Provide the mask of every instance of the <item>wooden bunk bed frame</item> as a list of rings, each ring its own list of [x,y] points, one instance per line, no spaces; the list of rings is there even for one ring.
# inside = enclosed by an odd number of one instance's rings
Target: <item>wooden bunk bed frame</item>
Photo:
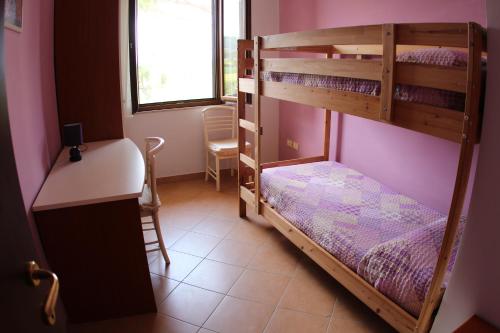
[[[284,235],[346,288],[397,330],[401,332],[426,332],[430,329],[435,311],[439,305],[444,292],[442,285],[458,226],[466,192],[475,142],[479,141],[480,124],[481,72],[481,58],[486,49],[486,34],[484,29],[476,23],[421,23],[417,24],[387,24],[326,29],[256,37],[252,40],[238,40],[238,76],[239,212],[241,217],[246,216],[247,205],[253,208]],[[277,212],[261,197],[260,174],[263,169],[281,166],[329,160],[331,110],[394,125],[456,142],[461,145],[455,185],[443,240],[435,271],[420,314],[417,318],[402,308],[314,242]],[[324,155],[269,163],[261,163],[261,96],[299,103],[325,109],[324,128]],[[338,76],[381,81],[381,96],[373,96],[324,88],[308,87],[279,82],[263,81],[259,74],[264,71],[286,72]],[[463,112],[426,105],[393,100],[394,86],[399,83],[461,92],[466,94],[465,108]],[[396,62],[396,53],[430,46],[435,47],[460,48],[468,53],[468,64],[466,68],[448,67]],[[262,51],[290,51],[323,53],[327,58],[290,58],[268,59],[262,57]],[[245,118],[246,94],[253,94],[253,123]],[[254,148],[253,157],[245,154],[246,131],[254,134]],[[334,53],[357,55],[349,59],[332,59]],[[381,55],[381,60],[364,60],[362,55]]]

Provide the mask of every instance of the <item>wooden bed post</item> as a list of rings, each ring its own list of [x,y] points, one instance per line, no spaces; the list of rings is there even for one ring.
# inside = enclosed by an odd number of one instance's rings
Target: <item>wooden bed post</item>
[[[475,143],[477,138],[479,123],[479,110],[481,90],[481,54],[483,47],[482,28],[475,23],[468,23],[468,55],[467,78],[467,90],[460,155],[455,185],[446,228],[439,256],[429,290],[427,294],[417,323],[416,332],[420,333],[427,332],[430,328],[432,315],[438,304],[442,295],[441,290],[442,285],[450,257],[459,223],[467,187]]]
[[[245,40],[238,40],[237,50],[238,54],[238,94],[237,110],[238,114],[237,126],[238,130],[237,132],[238,140],[238,173],[238,186],[239,208],[239,217],[246,217],[246,202],[242,199],[241,192],[241,186],[244,186],[246,182],[245,168],[244,164],[240,160],[240,154],[246,154],[246,129],[240,126],[240,119],[245,119],[246,113],[246,96],[244,92],[240,91],[239,78],[244,78],[246,73],[245,60],[247,51],[245,47]]]
[[[331,110],[327,109],[325,109],[324,128],[324,143],[323,152],[324,160],[327,161],[329,160],[330,143],[331,121]],[[326,58],[332,58],[332,51],[329,51],[326,56]]]
[[[393,98],[394,86],[396,49],[396,35],[395,24],[384,24],[382,30],[382,39],[383,47],[381,91],[380,98],[380,120],[384,121],[391,122],[393,117]]]
[[[260,49],[262,41],[262,37],[258,36],[254,36],[254,50],[253,54],[254,60],[254,93],[253,106],[255,130],[254,150],[255,170],[255,213],[260,214],[261,210],[260,195],[261,167],[261,141],[262,127],[261,122],[260,81]]]

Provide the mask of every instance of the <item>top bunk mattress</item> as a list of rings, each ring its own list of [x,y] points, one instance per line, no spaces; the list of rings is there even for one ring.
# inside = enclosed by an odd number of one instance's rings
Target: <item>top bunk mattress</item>
[[[381,85],[380,81],[323,75],[290,73],[286,72],[264,72],[262,79],[266,81],[280,82],[310,87],[325,88],[360,93],[375,96],[379,96],[381,91]],[[465,105],[465,93],[444,90],[410,85],[396,84],[394,92],[394,99],[404,101],[429,105],[459,111],[464,111]],[[461,51],[444,48],[425,48],[419,50],[401,53],[397,55],[397,62],[412,63],[439,66],[452,67],[467,67],[467,54]]]
[[[310,238],[384,294],[414,315],[418,316],[432,278],[447,221],[446,215],[427,207],[408,197],[394,191],[374,180],[341,164],[331,161],[326,161],[283,167],[264,169],[261,178],[262,196],[276,211]],[[451,272],[456,250],[456,245],[448,268]]]

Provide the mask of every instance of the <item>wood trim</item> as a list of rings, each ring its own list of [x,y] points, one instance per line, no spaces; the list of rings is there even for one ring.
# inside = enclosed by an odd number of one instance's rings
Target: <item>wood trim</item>
[[[434,274],[418,320],[417,332],[427,332],[430,328],[432,315],[439,303],[440,292],[455,239],[465,198],[473,156],[475,142],[480,120],[479,114],[479,110],[481,91],[481,67],[482,33],[481,27],[474,23],[468,23],[468,44],[469,48],[467,72],[468,78],[466,104],[464,116],[464,123],[460,154],[455,185],[446,228]]]
[[[427,105],[401,101],[395,101],[394,106],[394,111],[393,124],[405,128],[456,142],[461,142],[464,114],[458,111],[435,107]]]
[[[269,59],[261,59],[262,67],[262,71],[285,72],[322,75],[355,78],[370,80],[382,80],[382,62],[377,60],[336,59],[318,59],[296,58],[287,58]]]
[[[272,225],[310,258],[325,270],[330,275],[398,331],[408,333],[413,332],[417,319],[407,312],[368,283],[358,275],[329,253],[313,241],[273,209],[268,203],[262,202],[262,214]]]
[[[245,154],[244,153],[240,153],[239,155],[240,161],[249,167],[255,170],[256,168],[256,161]]]
[[[181,175],[163,177],[157,178],[157,184],[163,184],[174,183],[184,181],[192,180],[201,179],[205,176],[205,172],[196,172],[198,173],[193,173]]]
[[[241,186],[240,184],[240,198],[244,200],[246,204],[247,204],[253,207],[255,206],[255,198],[254,193],[253,193],[248,189],[244,186]]]
[[[380,107],[380,97],[374,96],[325,88],[316,88],[276,82],[264,81],[261,88],[262,96],[265,96],[282,100],[334,110],[340,112],[354,115],[373,120],[378,120]]]
[[[239,119],[239,127],[242,128],[243,128],[251,132],[256,132],[256,128],[254,123],[249,121],[245,119]]]
[[[318,156],[303,158],[294,159],[271,162],[263,163],[262,162],[261,167],[263,169],[278,167],[287,166],[293,165],[310,163],[322,161],[324,160],[324,156],[322,155],[323,156]]]
[[[345,44],[349,45],[358,44],[378,44],[382,43],[381,36],[382,25],[370,25],[366,26],[348,27],[335,28],[307,31],[294,32],[267,36],[262,36],[262,50],[270,49],[306,47],[325,47],[326,50],[333,45],[338,44]]]
[[[381,106],[380,111],[380,120],[384,121],[391,122],[393,115],[393,105],[394,83],[394,73],[396,57],[395,30],[394,24],[384,24],[382,30],[383,48],[383,52],[382,65],[383,63],[382,76],[380,102]]]
[[[258,76],[261,70],[260,65],[260,61],[254,61],[254,73],[258,73],[254,75],[254,92],[256,92],[253,97],[253,102],[254,124],[259,131],[254,132],[254,138],[255,178],[255,212],[260,215],[260,206],[261,170],[262,170],[260,165],[261,159],[261,110],[260,88],[261,82]],[[254,59],[261,59],[261,53],[262,37],[256,36],[254,39],[254,47],[253,49]]]
[[[416,45],[429,45],[468,48],[467,36],[468,32],[468,27],[467,23],[418,23],[414,24],[397,24],[397,44]]]
[[[181,101],[175,101],[162,103],[158,103],[140,104],[137,112],[142,112],[162,110],[176,109],[201,106],[217,105],[224,104],[220,99],[214,98],[212,99],[191,100]]]
[[[464,93],[466,92],[467,82],[467,72],[466,68],[440,66],[405,63],[397,63],[396,68],[396,82],[402,84],[413,85],[432,88],[454,91]]]

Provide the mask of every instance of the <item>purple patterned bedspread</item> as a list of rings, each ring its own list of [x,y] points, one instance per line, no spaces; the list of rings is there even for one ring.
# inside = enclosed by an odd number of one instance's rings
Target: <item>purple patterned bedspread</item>
[[[327,88],[331,89],[361,93],[376,96],[380,95],[381,86],[380,81],[321,75],[274,72],[263,72],[263,80],[315,87]],[[425,104],[459,111],[463,111],[465,106],[465,94],[451,91],[424,87],[398,84],[395,88],[394,98],[398,100]],[[402,53],[397,56],[397,61],[402,62],[444,66],[463,67],[467,66],[467,54],[463,52],[444,48],[423,48],[425,49]]]
[[[383,293],[415,316],[419,314],[426,293],[429,287],[446,225],[446,216],[384,186],[376,181],[338,163],[329,161],[266,169],[262,173],[262,195],[274,209],[309,237]],[[453,255],[448,268],[450,272],[455,258]]]

